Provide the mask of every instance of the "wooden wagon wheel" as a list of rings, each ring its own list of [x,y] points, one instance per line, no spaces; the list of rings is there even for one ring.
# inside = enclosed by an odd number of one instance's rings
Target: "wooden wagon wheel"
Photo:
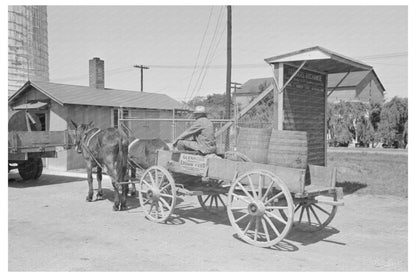
[[[253,245],[261,247],[269,247],[274,245],[283,240],[290,230],[293,220],[293,202],[291,194],[284,182],[274,174],[266,170],[255,170],[246,173],[238,177],[231,186],[228,195],[228,203],[227,210],[229,219],[231,224],[240,237],[245,241]],[[279,211],[281,210],[285,211],[286,219],[281,218]]]
[[[214,194],[202,195],[198,195],[197,197],[200,204],[203,209],[208,212],[214,214],[218,214],[222,213],[226,211],[226,207],[227,195],[224,193],[216,193],[218,194],[212,193]]]
[[[176,203],[176,189],[175,182],[172,176],[165,168],[158,166],[152,166],[145,171],[141,178],[139,186],[139,196],[140,204],[148,219],[155,222],[163,222],[167,220],[174,210]]]
[[[301,199],[299,201],[295,206],[295,211],[293,227],[297,230],[308,232],[313,232],[321,230],[327,226],[332,220],[334,218],[337,211],[337,206],[329,204],[317,202],[320,200],[330,200],[330,202],[337,202],[337,196],[335,193],[334,195],[326,196],[322,195],[309,198]],[[284,211],[280,211],[283,218],[287,218],[287,217]]]
[[[18,170],[19,174],[22,178],[24,180],[36,179],[39,178],[42,173],[43,169],[42,159],[38,158],[34,159],[35,158],[31,158],[26,161],[18,164]]]

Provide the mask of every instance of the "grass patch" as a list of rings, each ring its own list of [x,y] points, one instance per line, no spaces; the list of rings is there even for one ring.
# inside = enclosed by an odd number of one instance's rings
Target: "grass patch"
[[[352,193],[376,195],[391,195],[403,197],[408,197],[408,156],[400,154],[395,155],[391,154],[365,153],[341,152],[328,152],[328,166],[338,167],[337,186],[343,187],[346,194]]]

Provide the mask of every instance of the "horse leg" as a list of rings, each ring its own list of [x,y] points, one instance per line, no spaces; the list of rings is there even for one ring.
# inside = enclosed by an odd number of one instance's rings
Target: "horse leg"
[[[102,168],[99,166],[97,166],[97,177],[98,189],[96,197],[97,202],[99,200],[103,200],[102,182]]]
[[[133,197],[137,196],[137,192],[136,190],[135,183],[133,181],[136,177],[136,168],[132,167],[131,166],[130,172],[131,170],[131,179],[130,179],[132,183],[130,184],[132,184],[131,191],[131,196]]]
[[[129,189],[128,184],[122,184],[122,192],[121,199],[120,210],[126,210],[127,208],[127,203],[126,205],[127,200],[127,196],[128,192]]]
[[[117,173],[116,169],[114,168],[113,164],[108,164],[106,165],[108,174],[110,175],[114,191],[114,202],[113,209],[114,211],[118,211],[120,208],[120,195],[119,190],[120,186],[118,182]]]
[[[93,197],[93,183],[92,170],[92,166],[91,162],[87,162],[87,178],[89,190],[88,189],[88,194],[86,198],[86,201],[91,202]]]

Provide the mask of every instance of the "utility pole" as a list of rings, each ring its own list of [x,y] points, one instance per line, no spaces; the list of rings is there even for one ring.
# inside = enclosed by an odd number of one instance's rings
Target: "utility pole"
[[[225,115],[226,119],[230,119],[231,117],[231,66],[232,60],[231,51],[232,19],[231,6],[227,6],[227,61],[226,82],[226,105],[225,110],[226,114]],[[225,147],[225,151],[229,151],[229,129],[228,129],[226,134]]]
[[[149,67],[142,65],[134,65],[135,68],[140,68],[141,76],[141,92],[143,92],[143,70],[145,69],[149,69]]]

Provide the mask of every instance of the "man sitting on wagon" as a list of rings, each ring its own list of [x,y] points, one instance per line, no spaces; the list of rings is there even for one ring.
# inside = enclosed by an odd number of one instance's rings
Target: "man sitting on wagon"
[[[198,151],[205,155],[215,153],[216,151],[216,142],[214,132],[214,128],[212,123],[207,117],[205,107],[201,106],[197,106],[194,111],[194,116],[196,120],[193,124],[178,137],[173,144],[174,148],[176,146],[178,150],[185,150]]]

